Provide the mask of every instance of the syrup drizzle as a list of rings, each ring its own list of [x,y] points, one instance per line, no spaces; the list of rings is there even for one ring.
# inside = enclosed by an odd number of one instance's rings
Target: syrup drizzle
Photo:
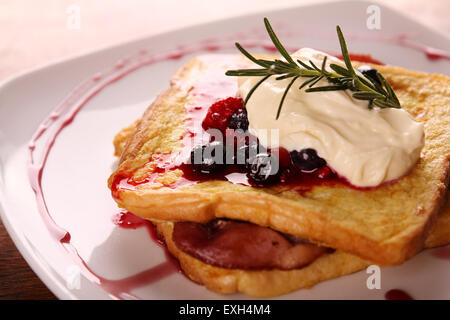
[[[173,257],[169,251],[165,242],[158,233],[154,224],[148,220],[139,217],[127,211],[122,211],[112,217],[112,222],[117,226],[126,229],[132,229],[145,228],[147,231],[150,238],[159,246],[164,249],[166,261],[150,269],[143,272],[138,278],[145,281],[136,282],[133,280],[135,286],[141,283],[149,284],[155,282],[176,272],[184,274],[179,264],[178,260]],[[133,286],[129,286],[129,290],[133,289]]]
[[[39,213],[51,235],[62,244],[63,249],[81,269],[84,276],[89,280],[98,285],[112,297],[117,299],[128,298],[139,298],[130,293],[133,289],[146,285],[174,273],[173,263],[167,262],[132,276],[118,280],[112,280],[106,279],[94,273],[80,256],[75,248],[70,242],[71,237],[69,232],[58,225],[53,219],[48,209],[42,189],[42,175],[50,152],[60,132],[72,122],[78,113],[91,99],[108,86],[141,67],[169,59],[173,59],[173,52],[165,54],[147,56],[141,50],[137,57],[133,57],[119,61],[111,68],[103,73],[98,73],[75,88],[62,102],[40,125],[30,141],[28,147],[29,152],[28,173],[30,184],[35,194]],[[182,54],[186,55],[194,52],[208,50],[200,45],[186,49]],[[46,140],[39,144],[45,134]]]
[[[161,238],[156,229],[156,226],[150,221],[139,217],[127,211],[123,210],[117,214],[112,217],[112,222],[117,226],[126,229],[132,229],[145,228],[147,231],[150,238],[165,251],[166,257],[171,262],[177,267],[178,271],[181,271],[177,260],[171,255],[163,238]]]
[[[405,47],[421,52],[425,55],[427,59],[432,60],[437,60],[441,59],[446,60],[450,60],[450,52],[422,44],[410,39],[415,37],[405,34],[400,34],[389,36],[381,36],[377,35],[373,36],[366,34],[364,35],[354,35],[347,37],[350,39],[354,39],[373,40],[373,41],[390,43],[395,45]]]
[[[134,289],[146,285],[174,273],[173,264],[167,261],[155,267],[129,277],[118,280],[111,280],[103,278],[93,272],[79,255],[76,249],[71,243],[71,236],[69,232],[58,225],[53,219],[48,209],[42,188],[42,176],[48,156],[60,132],[72,122],[80,110],[95,96],[108,86],[136,70],[142,67],[170,59],[179,59],[186,55],[203,51],[213,51],[223,48],[231,48],[230,41],[221,42],[215,38],[209,41],[191,46],[181,45],[174,50],[163,54],[151,54],[145,49],[140,50],[137,54],[119,61],[111,68],[101,73],[97,73],[77,86],[55,109],[40,125],[32,137],[29,143],[28,175],[30,184],[35,194],[39,213],[52,237],[60,243],[62,248],[81,269],[84,276],[89,280],[98,285],[112,297],[117,299],[128,298],[139,298],[130,293]],[[437,59],[442,58],[449,59],[450,55],[446,52],[431,48],[409,43],[403,38],[400,44],[419,50],[425,53],[429,59]],[[266,42],[256,41],[242,41],[243,45],[248,48],[261,47],[270,51],[271,47]],[[292,52],[298,48],[286,47]],[[47,139],[42,142],[44,135]]]
[[[201,51],[216,50],[220,48],[230,47],[230,43],[223,45],[213,45],[208,43],[181,48],[162,54],[151,55],[145,50],[140,50],[138,54],[119,61],[111,68],[101,73],[97,73],[77,86],[55,109],[40,125],[32,137],[28,145],[29,156],[28,161],[28,178],[36,198],[39,213],[52,237],[60,243],[62,248],[80,268],[84,276],[90,281],[96,284],[113,298],[120,299],[126,298],[139,299],[130,292],[136,288],[147,285],[174,273],[173,263],[167,261],[157,266],[126,278],[115,280],[106,279],[94,273],[80,255],[77,250],[70,242],[71,236],[69,232],[58,225],[53,219],[48,209],[42,187],[42,177],[49,154],[57,138],[63,129],[72,123],[79,111],[95,96],[108,86],[136,70],[142,67],[170,59],[178,59],[186,55]],[[253,47],[256,43],[248,43]]]
[[[408,39],[407,35],[401,35],[396,39],[397,44],[403,46],[408,47],[415,50],[420,51],[424,53],[428,59],[433,60],[437,60],[441,59],[450,60],[450,53],[440,49],[435,48],[414,42]]]
[[[446,260],[450,260],[450,246],[446,246],[446,247],[437,248],[432,250],[431,255],[439,259]]]
[[[409,294],[402,290],[398,289],[391,289],[385,293],[385,299],[388,300],[414,300]]]

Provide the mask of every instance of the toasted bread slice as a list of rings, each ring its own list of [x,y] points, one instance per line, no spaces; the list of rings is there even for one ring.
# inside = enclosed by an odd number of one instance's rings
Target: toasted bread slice
[[[450,244],[450,197],[449,195],[450,191],[447,191],[445,203],[437,217],[436,222],[431,229],[431,231],[426,239],[425,244],[425,248],[431,248]]]
[[[450,139],[450,78],[442,75],[431,75],[389,66],[376,66],[393,87],[404,108],[418,120],[425,122],[425,143],[420,160],[409,174],[393,183],[369,190],[358,190],[342,185],[319,185],[303,193],[272,187],[256,188],[215,180],[175,188],[171,187],[182,177],[182,171],[177,169],[160,174],[153,182],[140,184],[131,188],[113,185],[120,177],[131,177],[134,181],[145,180],[146,175],[153,173],[157,164],[154,156],[161,154],[177,154],[182,147],[181,137],[186,130],[186,105],[194,105],[199,97],[193,94],[193,88],[206,84],[213,73],[214,82],[222,86],[237,79],[224,76],[225,70],[243,66],[244,60],[230,55],[221,55],[219,59],[212,59],[208,56],[195,58],[177,72],[173,78],[169,89],[158,97],[146,111],[135,127],[125,146],[117,169],[109,178],[109,186],[115,188],[115,199],[120,206],[146,219],[205,222],[215,218],[226,218],[247,221],[313,241],[383,265],[398,264],[411,257],[423,247],[425,237],[442,203],[449,177]]]
[[[339,251],[323,255],[309,265],[300,269],[292,270],[265,270],[255,271],[221,268],[207,264],[189,255],[178,249],[172,239],[173,222],[159,222],[156,229],[165,239],[168,249],[179,261],[182,268],[186,275],[196,282],[204,285],[209,289],[218,293],[227,294],[241,292],[254,297],[268,297],[280,295],[304,288],[309,288],[320,282],[356,272],[365,268],[371,264],[367,261],[350,254]],[[426,240],[426,247],[430,248],[450,243],[450,202],[448,201],[439,215],[431,233]]]

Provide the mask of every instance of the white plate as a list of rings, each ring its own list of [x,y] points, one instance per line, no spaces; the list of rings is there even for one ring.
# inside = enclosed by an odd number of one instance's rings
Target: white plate
[[[262,16],[268,16],[284,42],[293,46],[307,46],[335,52],[339,49],[334,27],[339,23],[346,34],[351,53],[370,53],[376,58],[386,63],[429,72],[449,73],[449,59],[429,60],[422,51],[397,44],[394,40],[403,34],[415,43],[450,51],[448,39],[425,28],[397,13],[383,7],[381,11],[381,30],[370,31],[366,28],[367,2],[345,2],[304,7],[230,19],[164,34],[113,47],[51,65],[17,77],[3,84],[0,89],[0,133],[1,189],[0,195],[2,219],[19,250],[36,273],[59,298],[74,298],[83,299],[112,298],[109,294],[82,275],[80,288],[69,289],[67,284],[76,285],[76,281],[68,282],[77,270],[71,257],[50,234],[37,209],[35,196],[30,186],[27,173],[28,143],[41,122],[51,113],[71,90],[84,80],[115,65],[124,58],[136,55],[144,58],[176,49],[180,45],[226,43],[229,47],[235,40],[268,39],[263,30]],[[116,227],[111,221],[111,216],[119,211],[111,197],[105,182],[116,164],[113,154],[112,139],[115,133],[141,115],[156,94],[168,86],[168,81],[175,69],[185,63],[193,54],[178,59],[155,63],[134,71],[101,91],[82,108],[72,123],[61,132],[50,152],[42,179],[42,187],[49,211],[56,223],[70,232],[72,240],[80,255],[97,274],[112,279],[126,277],[165,261],[164,253],[148,236],[144,229],[128,230]],[[371,299],[383,298],[385,292],[392,288],[404,289],[416,298],[450,298],[450,261],[433,258],[427,250],[401,266],[382,269],[382,290],[368,290],[366,286],[367,275],[364,271],[322,283],[309,290],[301,290],[282,297],[288,299],[364,298]],[[189,281],[182,274],[174,274],[155,283],[135,290],[134,294],[145,299],[217,299],[223,297]],[[125,69],[132,60],[123,60]],[[247,298],[239,294],[229,298]],[[218,51],[237,52],[231,48]],[[57,125],[57,121],[51,124],[50,129]]]

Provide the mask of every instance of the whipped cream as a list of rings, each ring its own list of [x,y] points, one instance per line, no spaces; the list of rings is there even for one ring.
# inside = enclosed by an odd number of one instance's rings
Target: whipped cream
[[[318,155],[327,161],[328,165],[352,184],[359,187],[373,187],[387,181],[396,179],[408,173],[417,161],[424,143],[424,135],[423,124],[415,121],[409,113],[403,109],[383,108],[368,109],[368,102],[354,99],[349,90],[308,93],[297,88],[308,78],[298,78],[289,91],[284,102],[280,117],[276,121],[276,113],[284,91],[291,79],[279,80],[271,77],[258,87],[246,104],[248,115],[250,133],[258,137],[263,145],[270,148],[282,147],[290,151],[308,148],[315,149]],[[303,48],[294,53],[293,57],[306,63],[310,60],[320,67],[326,54],[309,48]],[[239,77],[239,95],[244,98],[261,77]],[[346,66],[342,61],[327,54],[327,70],[332,71],[329,67],[330,63]],[[279,139],[271,139],[270,134],[273,129],[278,130]],[[330,85],[326,80],[322,80],[314,86]]]

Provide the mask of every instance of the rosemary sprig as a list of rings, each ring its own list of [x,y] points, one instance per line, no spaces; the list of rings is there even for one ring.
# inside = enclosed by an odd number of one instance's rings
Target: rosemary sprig
[[[360,100],[367,100],[369,109],[372,109],[374,105],[381,108],[401,108],[400,103],[393,90],[381,74],[377,72],[377,78],[359,76],[353,68],[349,55],[345,39],[339,26],[336,27],[343,59],[346,67],[335,64],[330,64],[331,71],[326,70],[327,57],[325,56],[319,69],[312,61],[305,62],[298,60],[294,60],[283,46],[273,30],[267,18],[264,18],[265,27],[274,45],[278,51],[285,60],[276,59],[272,60],[259,59],[253,56],[238,43],[235,45],[241,53],[261,68],[230,70],[226,71],[226,75],[233,76],[262,77],[251,89],[247,95],[244,102],[244,106],[258,87],[271,76],[276,76],[275,80],[291,79],[284,92],[277,111],[276,119],[279,118],[286,95],[296,80],[301,77],[306,78],[310,78],[303,82],[299,88],[300,90],[306,87],[305,92],[315,92],[345,90],[351,90],[353,98]],[[326,79],[330,84],[326,86],[315,86],[321,79]]]

